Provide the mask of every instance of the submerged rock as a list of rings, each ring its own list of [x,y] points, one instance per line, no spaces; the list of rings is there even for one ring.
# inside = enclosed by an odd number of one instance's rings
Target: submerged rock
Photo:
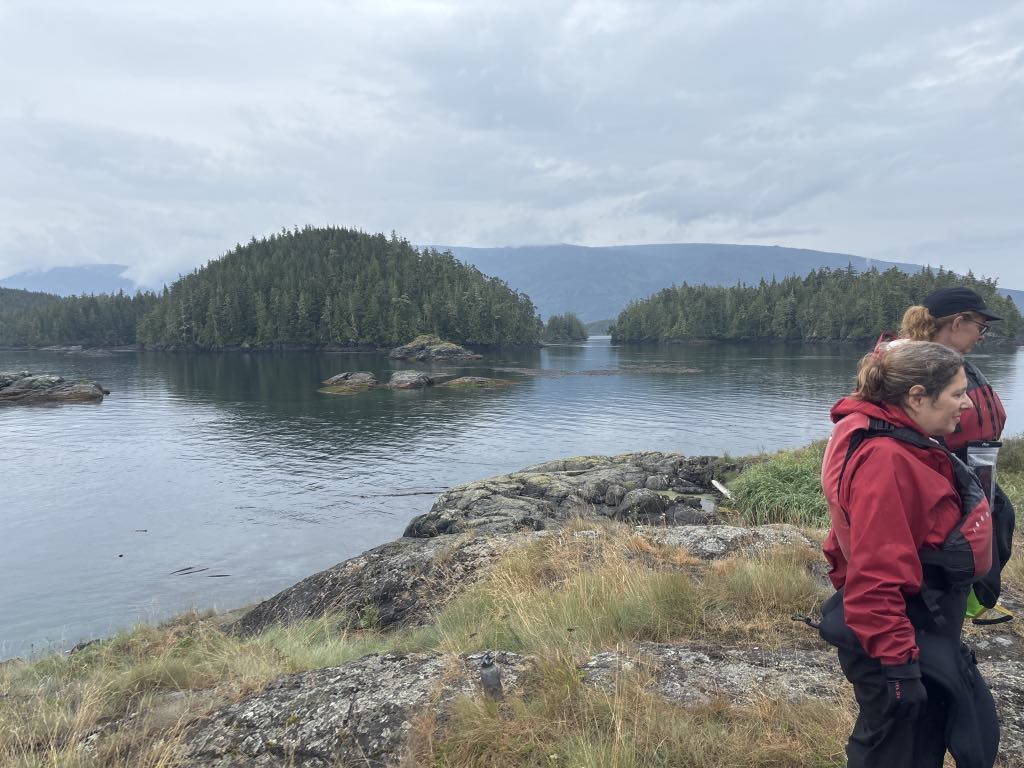
[[[491,533],[505,533],[527,529],[538,530],[563,524],[570,517],[600,515],[639,522],[668,522],[666,513],[679,493],[714,493],[711,481],[715,473],[732,469],[733,464],[713,457],[687,457],[677,454],[651,452],[613,456],[587,456],[548,462],[513,473],[453,488],[440,496],[429,512],[413,519],[406,529],[404,536],[427,537],[473,530]],[[666,488],[663,492],[651,490],[648,484]]]
[[[452,342],[446,341],[434,335],[420,335],[407,344],[395,348],[388,354],[391,358],[396,359],[422,361],[447,361],[481,359],[481,355],[473,353],[461,346]]]
[[[449,380],[442,385],[455,388],[490,387],[509,386],[513,384],[512,380],[472,376],[464,376]]]
[[[110,392],[94,382],[82,380],[70,382],[59,376],[46,374],[34,375],[27,372],[0,373],[0,404],[38,404],[68,402],[100,402]]]

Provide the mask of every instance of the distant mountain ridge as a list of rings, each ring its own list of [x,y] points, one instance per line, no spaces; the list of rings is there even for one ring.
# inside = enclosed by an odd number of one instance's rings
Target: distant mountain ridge
[[[615,316],[632,301],[643,299],[674,284],[734,285],[738,282],[756,284],[762,279],[803,276],[818,268],[845,269],[849,263],[858,273],[874,267],[882,271],[895,267],[910,274],[922,270],[922,265],[874,260],[848,254],[775,246],[694,243],[591,247],[566,244],[485,248],[437,245],[437,250],[450,250],[458,259],[474,265],[485,274],[502,278],[512,287],[529,295],[543,317],[571,311],[587,322]],[[1000,293],[1011,296],[1019,306],[1024,299],[1024,292],[1000,288]]]
[[[129,266],[116,264],[91,264],[65,267],[57,267],[43,271],[28,271],[19,273],[0,280],[1,287],[48,293],[63,296],[109,293],[114,294],[121,290],[127,293],[134,293],[139,287],[132,281],[121,276]]]

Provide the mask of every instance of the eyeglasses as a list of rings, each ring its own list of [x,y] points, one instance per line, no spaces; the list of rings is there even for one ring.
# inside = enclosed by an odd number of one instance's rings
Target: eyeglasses
[[[972,318],[964,318],[969,322],[973,323],[977,325],[979,329],[979,335],[983,336],[987,334],[990,329],[990,325]]]

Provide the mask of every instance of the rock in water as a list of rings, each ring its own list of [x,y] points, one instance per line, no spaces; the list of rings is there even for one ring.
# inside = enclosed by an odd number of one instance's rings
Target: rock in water
[[[473,353],[453,342],[445,341],[434,335],[420,335],[407,344],[396,348],[391,351],[389,356],[394,359],[425,361],[448,361],[481,359],[481,355]]]
[[[391,389],[421,389],[433,385],[434,381],[431,377],[424,373],[416,371],[396,371],[392,375],[387,386]]]
[[[60,376],[52,375],[33,375],[27,372],[0,373],[0,404],[38,404],[68,402],[100,402],[110,392],[94,382],[82,380],[70,383]]]

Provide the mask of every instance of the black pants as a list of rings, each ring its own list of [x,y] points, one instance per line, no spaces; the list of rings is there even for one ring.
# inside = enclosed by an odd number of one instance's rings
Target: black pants
[[[920,717],[913,719],[897,719],[881,716],[887,704],[887,681],[878,661],[859,653],[838,649],[839,660],[845,674],[853,685],[860,711],[846,748],[849,768],[942,768],[946,751],[945,735],[948,709],[944,692],[927,680],[923,681],[928,692],[928,702]]]

